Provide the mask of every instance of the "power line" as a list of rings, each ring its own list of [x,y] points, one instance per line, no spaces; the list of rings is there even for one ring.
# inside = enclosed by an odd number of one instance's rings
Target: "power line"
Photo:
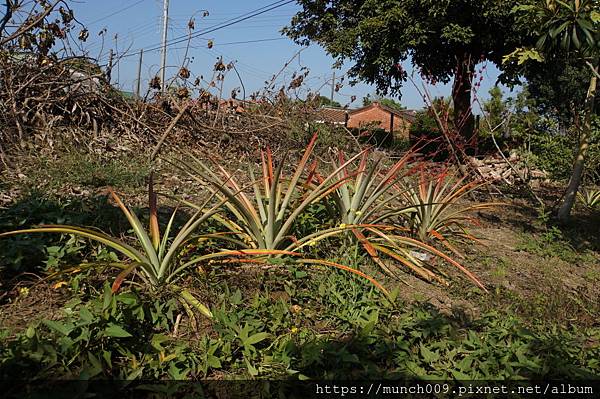
[[[280,0],[236,17],[219,24],[214,25],[197,32],[172,39],[166,43],[168,47],[172,46],[176,44],[185,42],[192,38],[200,38],[200,35],[204,35],[242,22],[266,13],[294,2],[295,0]],[[241,64],[241,69],[261,79],[265,76],[271,76],[270,72],[266,72],[239,61],[237,63]],[[265,39],[260,39],[244,41],[223,43],[222,45],[230,45],[263,42],[278,40],[283,40],[286,38],[269,38]],[[153,52],[161,49],[160,44],[143,49],[145,53],[149,52]],[[120,55],[119,59],[137,55],[141,49],[139,49],[133,53]],[[210,54],[210,53],[201,47],[200,50]],[[214,50],[211,52],[219,54],[219,52]],[[205,40],[210,40],[207,38],[201,38]],[[192,49],[196,46],[190,46]],[[228,57],[221,53],[222,56]]]
[[[258,39],[243,41],[227,42],[221,43],[217,41],[213,43],[213,47],[217,47],[221,46],[232,45],[244,44],[255,43],[267,42],[283,40],[287,40],[287,38],[281,37],[275,37],[277,38],[272,38]],[[187,48],[196,49],[204,49],[206,46],[197,46],[191,45],[189,46],[183,46],[179,47],[171,48],[171,50],[182,50]],[[208,40],[210,39],[202,38],[204,40]]]
[[[262,79],[272,76],[272,72],[265,71],[256,67],[238,60],[235,60],[236,64],[240,65],[250,72],[250,73]],[[235,58],[214,49],[209,50],[199,47],[196,49],[211,57],[215,57],[216,55],[225,59],[234,60]]]
[[[148,33],[153,32],[157,30],[157,22],[149,22],[151,23],[146,22],[130,28],[127,32],[123,32],[124,38],[130,38],[133,40],[134,36],[139,35],[144,35]],[[102,42],[100,40],[96,40],[88,44],[84,49],[89,52],[93,52],[97,50],[102,46]]]
[[[287,38],[279,37],[275,38],[271,38],[259,39],[243,41],[229,42],[223,43],[215,42],[214,45],[215,46],[236,45],[239,44],[246,44],[253,43],[266,42],[283,40],[287,40]]]
[[[121,13],[143,2],[145,0],[140,0],[132,4],[107,15],[91,22],[86,25],[90,26],[98,22],[102,21],[120,13]]]
[[[283,4],[281,0],[260,8],[224,22],[223,24],[218,24],[190,35],[184,35],[174,39],[168,42],[168,46],[175,44],[181,43],[193,38],[225,28],[265,13],[283,6],[294,2],[296,0],[289,0],[283,2]]]
[[[181,43],[200,36],[217,31],[252,18],[265,13],[294,2],[296,1],[294,0],[281,1],[281,0],[247,13],[243,15],[229,20],[225,23],[216,25],[194,33],[190,35],[185,35],[169,40],[166,45],[170,46]],[[144,48],[144,52],[150,52],[161,48],[161,45],[155,45],[148,48]],[[124,55],[121,58],[132,56],[138,52],[130,54]]]

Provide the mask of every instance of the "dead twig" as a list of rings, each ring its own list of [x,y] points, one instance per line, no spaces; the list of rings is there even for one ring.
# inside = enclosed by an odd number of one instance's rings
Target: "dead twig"
[[[63,0],[57,0],[51,5],[46,7],[44,11],[39,15],[31,22],[23,27],[19,27],[15,32],[4,39],[0,40],[0,47],[11,41],[17,38],[37,25],[49,15],[54,9],[58,4],[63,2]]]
[[[150,157],[150,160],[154,160],[160,149],[162,145],[166,139],[168,135],[173,129],[188,109],[188,104],[185,104],[180,110],[176,117],[173,119],[159,140],[157,144]]]

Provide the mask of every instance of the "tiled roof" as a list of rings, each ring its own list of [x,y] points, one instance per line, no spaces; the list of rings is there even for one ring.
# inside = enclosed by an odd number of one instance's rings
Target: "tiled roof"
[[[329,123],[340,123],[342,124],[346,122],[347,109],[324,107],[317,111],[316,116],[317,120]]]
[[[416,112],[412,110],[399,110],[389,107],[378,102],[374,102],[366,106],[356,109],[350,111],[350,116],[367,110],[372,108],[377,107],[387,112],[393,113],[394,115],[409,121],[410,123],[414,122]]]

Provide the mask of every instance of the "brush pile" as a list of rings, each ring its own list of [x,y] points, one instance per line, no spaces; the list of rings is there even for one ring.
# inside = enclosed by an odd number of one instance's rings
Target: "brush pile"
[[[523,158],[516,153],[514,151],[506,160],[499,156],[491,156],[481,159],[473,157],[469,159],[472,167],[486,180],[504,183],[512,186],[516,181],[521,180],[529,181],[534,185],[539,185],[543,182],[547,182],[549,177],[548,173],[542,170],[532,169]]]

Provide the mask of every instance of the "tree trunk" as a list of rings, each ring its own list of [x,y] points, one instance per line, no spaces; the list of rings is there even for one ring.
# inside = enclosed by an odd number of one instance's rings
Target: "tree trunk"
[[[585,114],[584,123],[581,132],[578,151],[574,164],[572,173],[564,197],[563,202],[558,212],[558,220],[565,223],[570,217],[571,211],[580,185],[582,180],[587,152],[592,128],[591,123],[591,119],[594,112],[597,82],[598,62],[596,59],[595,66],[591,67],[592,71],[589,87],[585,103]]]
[[[457,57],[457,71],[454,80],[452,95],[454,110],[454,123],[465,145],[465,152],[472,153],[476,148],[476,143],[474,135],[475,120],[472,111],[471,98],[472,82],[475,66],[473,59],[469,54],[465,53],[461,57]]]

